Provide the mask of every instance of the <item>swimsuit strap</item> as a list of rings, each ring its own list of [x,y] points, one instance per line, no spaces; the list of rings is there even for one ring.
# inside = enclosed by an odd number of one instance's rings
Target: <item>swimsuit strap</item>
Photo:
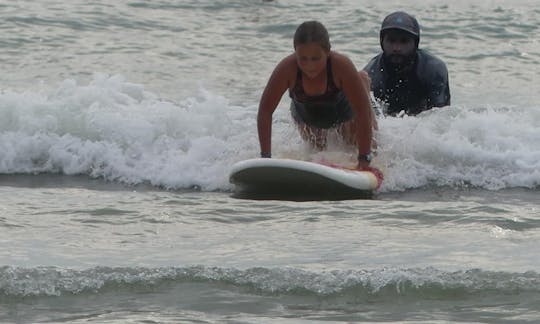
[[[332,66],[330,58],[330,56],[327,61],[327,88],[326,92],[330,92],[339,91],[339,90],[335,84],[334,82],[332,70]]]
[[[322,94],[314,96],[310,96],[306,94],[303,88],[302,78],[303,78],[301,69],[297,67],[297,74],[295,84],[292,90],[294,97],[301,101],[312,99],[333,97],[340,91],[335,84],[333,78],[332,67],[330,57],[328,57],[326,66],[327,74],[327,86],[326,91]]]

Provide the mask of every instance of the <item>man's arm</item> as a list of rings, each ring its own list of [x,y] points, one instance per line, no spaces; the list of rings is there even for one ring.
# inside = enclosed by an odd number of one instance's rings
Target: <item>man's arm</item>
[[[427,101],[427,105],[428,109],[434,107],[438,107],[449,106],[451,97],[450,95],[448,73],[446,66],[441,60],[435,58],[430,62],[429,67],[430,73],[429,88]]]

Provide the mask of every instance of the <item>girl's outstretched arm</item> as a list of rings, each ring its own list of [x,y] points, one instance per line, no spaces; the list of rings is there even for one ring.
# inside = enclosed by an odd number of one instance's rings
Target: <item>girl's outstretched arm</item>
[[[296,63],[294,55],[290,55],[281,61],[276,67],[271,75],[262,95],[260,100],[257,118],[257,126],[261,152],[261,156],[268,157],[271,155],[271,142],[272,120],[272,116],[280,101],[285,91],[289,88],[291,81],[293,82],[296,71]],[[291,76],[293,76],[292,81]]]

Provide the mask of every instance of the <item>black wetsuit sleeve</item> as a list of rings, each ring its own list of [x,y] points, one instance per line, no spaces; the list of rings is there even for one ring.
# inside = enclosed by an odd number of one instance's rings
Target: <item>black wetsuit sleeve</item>
[[[376,76],[374,75],[376,70],[380,69],[378,62],[379,60],[379,56],[376,56],[369,61],[363,69],[363,71],[367,72],[371,79],[372,79]]]
[[[371,69],[374,63],[374,59],[372,59],[364,66],[363,71],[368,72],[368,74],[370,73],[370,69]]]
[[[429,84],[428,89],[427,108],[449,106],[450,104],[450,96],[449,83],[448,72],[446,66],[443,61],[437,60],[432,60],[430,63],[431,67],[427,69],[430,73],[429,74],[430,76],[428,80]]]
[[[382,54],[379,54],[371,59],[363,69],[363,71],[367,72],[370,79],[371,86],[371,90],[375,97],[382,100],[383,98],[385,86],[384,85],[384,76],[381,69],[381,60]]]

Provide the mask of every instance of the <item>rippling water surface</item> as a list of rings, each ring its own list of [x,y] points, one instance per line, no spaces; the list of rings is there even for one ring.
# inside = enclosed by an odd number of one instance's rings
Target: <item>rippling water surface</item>
[[[0,99],[0,323],[63,322],[75,323],[178,322],[229,323],[395,322],[536,323],[540,318],[540,269],[538,188],[540,181],[540,116],[538,75],[540,71],[539,13],[537,1],[378,1],[161,1],[81,1],[7,2],[0,5],[0,66],[3,72]],[[412,117],[380,118],[377,139],[381,149],[374,164],[383,170],[386,181],[372,200],[306,202],[245,200],[232,198],[228,175],[231,164],[258,155],[255,118],[260,94],[275,64],[292,50],[292,36],[297,25],[306,19],[320,19],[329,29],[334,50],[347,54],[360,69],[380,50],[378,32],[383,16],[399,8],[416,15],[423,29],[420,46],[443,58],[450,72],[452,106]],[[303,145],[290,121],[285,95],[274,117],[273,151],[277,157],[326,158],[350,162],[351,156],[338,145],[323,153],[313,153]]]

